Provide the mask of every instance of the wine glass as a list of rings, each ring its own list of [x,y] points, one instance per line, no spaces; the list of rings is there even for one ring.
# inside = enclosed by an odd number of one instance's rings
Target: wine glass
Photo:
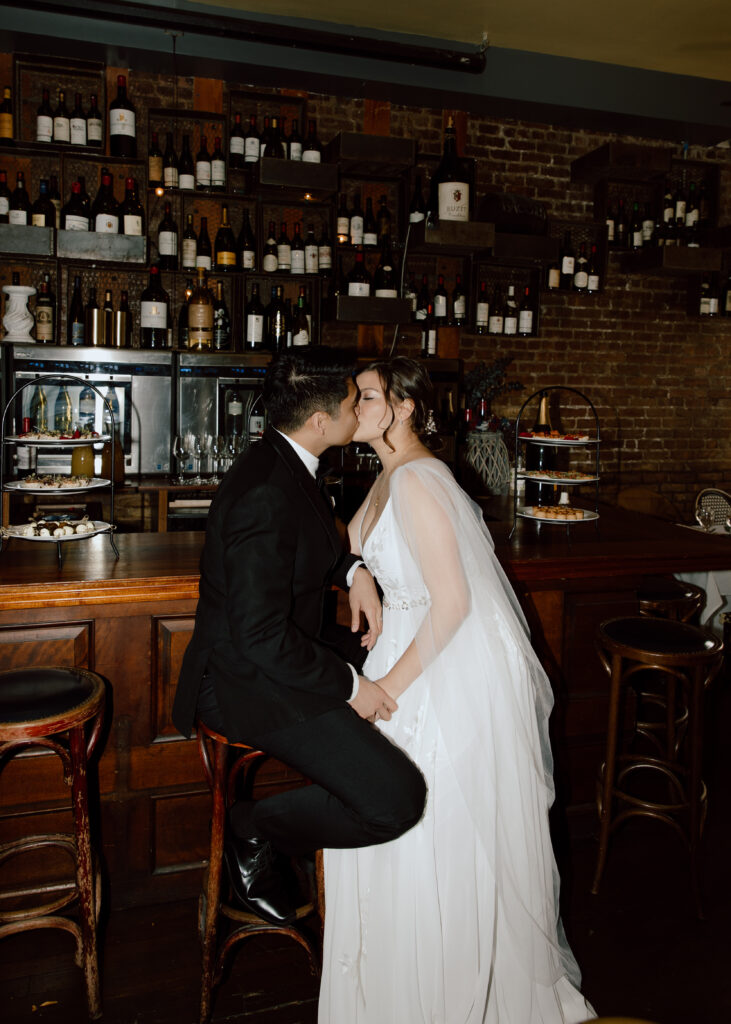
[[[193,469],[193,475],[185,481],[193,485],[200,484],[200,474],[199,474],[200,460],[198,452],[199,436],[191,432],[185,435],[186,443],[190,457],[192,457]]]
[[[221,481],[219,474],[220,463],[226,451],[225,440],[223,436],[218,435],[211,437],[210,448],[210,452],[213,464],[213,475],[211,478],[211,483],[218,485]]]
[[[711,509],[701,506],[696,512],[696,518],[702,529],[706,532],[711,532],[714,522],[714,516]]]
[[[172,481],[177,485],[181,485],[185,484],[184,470],[187,460],[190,455],[190,450],[187,443],[188,435],[176,435],[174,439],[173,448],[173,455],[176,460],[178,468],[178,475]]]
[[[197,435],[195,451],[198,462],[198,481],[203,483],[204,471],[207,467],[208,461],[208,456],[210,451],[211,435],[207,434]]]
[[[242,439],[241,435],[232,435],[227,438],[226,445],[227,454],[228,454],[229,465],[234,461],[242,449]]]

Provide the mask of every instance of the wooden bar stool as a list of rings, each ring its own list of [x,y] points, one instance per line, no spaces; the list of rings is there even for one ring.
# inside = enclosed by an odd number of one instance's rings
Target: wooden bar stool
[[[312,940],[298,925],[313,914],[319,915],[318,927],[321,935],[324,919],[323,874],[321,851],[318,851],[316,865],[317,891],[312,900],[297,908],[295,921],[288,925],[277,925],[228,904],[221,896],[221,883],[226,810],[250,788],[255,767],[269,755],[242,743],[233,743],[198,720],[196,726],[198,746],[204,771],[213,799],[209,861],[199,902],[199,930],[203,949],[200,1009],[200,1024],[209,1024],[213,994],[221,980],[227,958],[233,949],[245,940],[255,935],[270,934],[284,935],[299,943],[306,951],[313,975],[318,976],[320,971],[320,954]],[[218,932],[222,917],[234,923],[233,929],[219,942]]]
[[[38,928],[58,928],[71,932],[76,942],[76,963],[84,971],[89,1017],[96,1021],[102,1014],[97,945],[97,927],[101,895],[100,873],[92,850],[87,783],[87,765],[101,734],[104,717],[105,685],[101,677],[88,670],[45,666],[0,672],[0,768],[15,755],[30,748],[51,751],[62,760],[64,782],[70,787],[73,830],[71,834],[55,833],[28,836],[0,845],[0,864],[24,853],[50,848],[60,849],[70,856],[74,866],[75,879],[52,885],[24,886],[22,891],[0,891],[0,938]],[[79,922],[65,916],[69,907],[78,900]],[[42,902],[32,907],[25,906],[28,896],[39,896]],[[4,909],[9,903],[17,905],[15,909]]]
[[[701,773],[704,692],[721,665],[723,645],[711,631],[674,621],[639,616],[608,620],[600,625],[596,639],[599,656],[610,678],[609,711],[605,760],[600,767],[597,791],[600,832],[598,856],[592,892],[597,894],[605,865],[610,835],[622,822],[632,817],[646,816],[668,824],[686,841],[690,854],[692,889],[700,917],[701,911],[698,866],[698,851],[705,815],[707,796]],[[648,669],[663,674],[667,680],[666,699],[665,748],[660,758],[632,752],[620,754],[620,708],[622,696],[637,674]],[[688,726],[683,742],[675,742],[676,688],[680,690],[689,715]],[[660,785],[642,792],[633,783],[644,781]]]
[[[702,588],[690,583],[681,581],[672,576],[653,576],[644,578],[638,588],[637,593],[641,615],[650,615],[688,623],[704,606],[706,595]]]

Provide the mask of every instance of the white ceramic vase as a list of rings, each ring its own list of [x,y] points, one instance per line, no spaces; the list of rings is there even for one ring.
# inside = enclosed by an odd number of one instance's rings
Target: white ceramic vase
[[[3,325],[5,330],[4,341],[12,342],[35,343],[35,339],[30,335],[35,323],[33,315],[29,310],[27,304],[29,298],[36,294],[36,289],[30,286],[16,285],[5,285],[2,290],[7,295],[6,309],[3,321]]]

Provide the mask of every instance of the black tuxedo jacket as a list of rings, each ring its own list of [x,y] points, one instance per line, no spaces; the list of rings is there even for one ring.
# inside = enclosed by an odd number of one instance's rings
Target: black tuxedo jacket
[[[357,559],[344,552],[329,503],[287,440],[269,427],[262,438],[238,458],[227,473],[211,505],[201,563],[200,591],[194,633],[183,659],[173,710],[175,726],[186,736],[191,733],[202,676],[209,674],[229,740],[245,742],[342,706],[352,693],[353,677],[347,662],[321,639],[324,597],[332,582],[345,589],[346,574]]]

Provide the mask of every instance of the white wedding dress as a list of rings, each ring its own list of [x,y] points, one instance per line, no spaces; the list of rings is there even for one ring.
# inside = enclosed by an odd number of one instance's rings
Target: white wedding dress
[[[558,921],[558,878],[549,835],[548,810],[553,798],[552,767],[547,728],[552,699],[549,683],[531,647],[518,603],[493,553],[493,545],[477,509],[438,459],[424,458],[404,465],[393,472],[389,500],[361,548],[363,557],[384,591],[384,627],[363,671],[371,680],[383,676],[415,638],[424,671],[400,697],[398,712],[377,727],[414,759],[429,785],[426,810],[420,823],[396,841],[369,848],[325,851],[326,907],[324,958],[318,1024],[576,1024],[596,1015],[578,991],[579,973]]]

